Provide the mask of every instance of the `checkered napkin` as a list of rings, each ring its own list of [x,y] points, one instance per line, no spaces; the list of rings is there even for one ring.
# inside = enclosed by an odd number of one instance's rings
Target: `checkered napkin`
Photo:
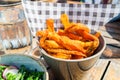
[[[120,12],[120,4],[106,4],[108,5],[102,4],[75,4],[59,3],[49,3],[34,1],[23,0],[22,3],[25,13],[26,18],[28,22],[28,24],[30,28],[33,33],[34,36],[37,30],[42,30],[46,28],[46,19],[50,18],[54,19],[55,23],[54,21],[54,26],[57,28],[59,28],[61,25],[60,21],[60,17],[62,13],[66,13],[69,16],[70,22],[81,22],[85,24],[90,28],[94,30],[96,30],[101,26],[102,26],[112,19],[113,18],[117,16]]]

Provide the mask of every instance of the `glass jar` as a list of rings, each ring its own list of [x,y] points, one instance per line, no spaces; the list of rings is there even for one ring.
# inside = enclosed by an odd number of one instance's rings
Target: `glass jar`
[[[27,24],[27,22],[24,15],[23,9],[15,8],[11,7],[7,7],[9,8],[6,8],[0,11],[0,34],[2,42],[3,45],[5,49],[5,53],[23,53],[23,54],[27,53],[31,50],[32,46],[32,35],[30,30]]]

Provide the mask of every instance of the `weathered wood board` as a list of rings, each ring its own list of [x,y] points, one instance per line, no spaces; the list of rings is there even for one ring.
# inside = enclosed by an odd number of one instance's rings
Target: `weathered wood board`
[[[111,60],[111,62],[108,68],[108,70],[107,70],[103,80],[119,80],[120,78],[120,59],[113,59],[115,60]]]

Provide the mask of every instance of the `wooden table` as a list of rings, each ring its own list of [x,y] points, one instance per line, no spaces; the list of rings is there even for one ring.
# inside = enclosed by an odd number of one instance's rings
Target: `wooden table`
[[[80,80],[118,80],[120,78],[119,73],[120,75],[120,69],[119,71],[120,65],[120,61],[119,63],[120,59],[116,60],[117,59],[99,59],[98,62],[94,65],[95,66],[86,73],[88,73],[87,76],[81,78],[83,79]]]

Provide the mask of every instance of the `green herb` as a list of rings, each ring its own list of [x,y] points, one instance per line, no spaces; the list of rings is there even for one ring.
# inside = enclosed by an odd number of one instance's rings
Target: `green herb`
[[[4,69],[8,66],[0,65],[0,73],[1,77],[0,75],[0,80],[4,80],[2,76]]]
[[[39,79],[43,80],[43,78],[44,72],[40,72],[36,70],[28,70],[25,68],[26,67],[22,65],[18,73],[21,74],[22,74],[21,79],[22,80],[41,80]]]
[[[43,78],[44,72],[35,70],[28,70],[23,64],[19,69],[18,73],[14,74],[12,73],[8,73],[6,76],[6,80],[43,80]],[[5,69],[6,68],[9,66],[2,66],[1,64],[0,69],[0,73],[1,77],[0,75],[0,80],[5,80],[2,78],[3,72]]]
[[[17,76],[18,75],[14,74],[8,73],[6,79],[7,80],[16,80]]]

